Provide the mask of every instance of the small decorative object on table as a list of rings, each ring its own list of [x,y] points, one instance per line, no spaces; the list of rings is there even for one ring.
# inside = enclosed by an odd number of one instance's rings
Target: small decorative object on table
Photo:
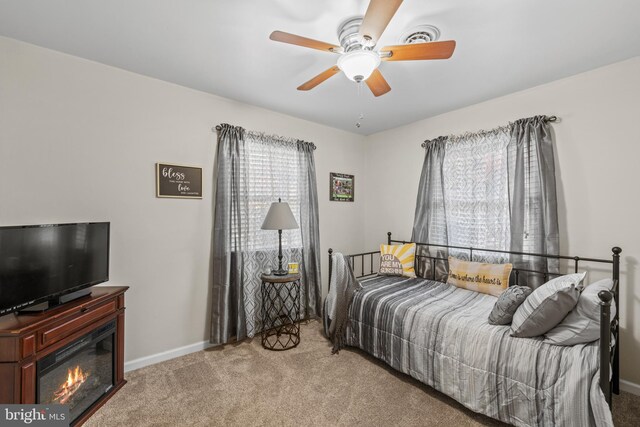
[[[300,341],[300,274],[290,274],[283,276],[261,274],[262,288],[262,344],[265,349],[280,351],[296,347]]]
[[[299,273],[299,264],[297,263],[289,263],[288,266],[288,270],[289,274],[295,274]]]
[[[330,175],[330,201],[354,202],[354,175],[335,173],[331,172]]]
[[[272,271],[272,274],[278,276],[284,276],[288,274],[287,270],[283,269],[282,260],[282,229],[297,229],[298,225],[294,216],[287,202],[281,202],[280,198],[277,202],[272,203],[261,228],[264,230],[278,230],[279,244],[278,265],[278,269]]]

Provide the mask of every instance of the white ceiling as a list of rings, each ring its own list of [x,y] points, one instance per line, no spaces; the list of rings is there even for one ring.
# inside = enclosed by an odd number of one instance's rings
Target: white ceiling
[[[441,40],[456,39],[457,47],[452,59],[444,61],[383,62],[380,68],[392,88],[391,93],[375,99],[368,90],[358,95],[355,84],[339,74],[309,92],[296,91],[297,86],[336,63],[337,55],[270,41],[268,37],[272,30],[281,30],[337,44],[336,28],[347,17],[364,14],[369,0],[0,0],[0,34],[153,77],[354,132],[370,134],[635,56],[640,55],[639,0],[405,0],[377,46],[395,44],[406,29],[421,24],[433,24],[441,30]],[[361,111],[365,116],[360,129],[354,126]]]

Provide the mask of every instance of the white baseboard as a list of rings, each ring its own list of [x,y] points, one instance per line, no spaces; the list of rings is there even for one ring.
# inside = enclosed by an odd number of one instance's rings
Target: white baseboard
[[[624,380],[620,380],[620,390],[636,395],[640,395],[640,385],[629,381]]]
[[[200,342],[162,352],[125,362],[124,367],[124,372],[129,372],[151,365],[182,356],[199,351],[204,350],[212,345],[207,341]]]

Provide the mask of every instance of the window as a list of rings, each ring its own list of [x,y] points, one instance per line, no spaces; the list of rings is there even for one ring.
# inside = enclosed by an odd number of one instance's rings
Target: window
[[[213,236],[213,302],[216,306],[212,311],[212,336],[215,342],[226,342],[233,338],[251,337],[261,331],[262,297],[261,275],[278,267],[278,232],[271,230],[262,230],[261,226],[271,205],[280,198],[289,204],[300,229],[283,230],[282,266],[286,268],[288,263],[298,263],[301,277],[299,285],[301,316],[306,317],[320,316],[321,306],[318,218],[318,211],[314,159],[315,144],[298,140],[248,131],[240,127],[223,124],[219,126],[216,162],[216,188]]]
[[[522,272],[528,269],[524,283],[535,286],[540,284],[546,273],[558,271],[557,260],[535,256],[519,255],[515,253],[558,254],[558,224],[552,139],[544,115],[519,120],[501,128],[456,136],[443,136],[427,142],[425,157],[418,194],[412,239],[430,244],[478,248],[514,252],[509,254],[493,252],[473,251],[474,260],[492,262],[511,262]],[[448,254],[464,259],[469,259],[471,250],[467,249],[450,249]],[[436,249],[441,259],[448,251]],[[446,277],[446,271],[441,270],[437,275]]]
[[[444,201],[448,240],[448,245],[503,250],[508,250],[510,246],[510,217],[508,171],[509,164],[507,148],[510,138],[507,131],[469,137],[465,136],[448,144],[443,166]],[[478,252],[473,259],[482,259],[492,262],[504,262],[508,257],[495,254]],[[465,259],[469,259],[469,251],[451,249],[451,255]]]
[[[302,178],[302,168],[298,151],[294,145],[284,142],[280,144],[265,143],[261,134],[246,133],[245,142],[245,161],[240,165],[245,169],[241,175],[246,178],[244,201],[247,206],[247,215],[242,215],[243,250],[253,251],[272,250],[278,247],[278,233],[272,230],[262,230],[261,227],[271,204],[280,198],[289,204],[298,224],[300,224],[300,206],[301,196],[306,193],[306,180]],[[283,230],[282,237],[283,249],[293,249],[302,247],[302,241],[300,229]],[[238,231],[238,224],[233,224],[234,234]]]

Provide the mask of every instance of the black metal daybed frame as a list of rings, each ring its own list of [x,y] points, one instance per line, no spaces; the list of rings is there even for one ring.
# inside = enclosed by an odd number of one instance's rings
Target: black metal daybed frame
[[[619,394],[619,295],[620,259],[621,247],[612,247],[612,259],[601,259],[571,256],[540,254],[457,246],[402,241],[391,239],[392,232],[387,232],[387,244],[399,244],[414,243],[418,246],[465,250],[469,252],[470,261],[473,261],[474,251],[562,260],[569,260],[574,262],[574,272],[578,274],[580,262],[612,264],[612,271],[613,287],[611,291],[601,291],[598,295],[600,299],[600,385],[606,400],[610,408],[612,407],[612,393]],[[374,269],[374,256],[381,252],[377,250],[373,251],[347,255],[354,271],[356,267],[355,258],[360,257],[361,275],[355,275],[357,279],[376,275],[377,273]],[[551,273],[543,271],[514,268],[515,280],[513,284],[518,285],[518,279],[521,271],[529,273],[542,274],[546,283],[549,276],[560,276],[565,273]],[[420,258],[429,259],[433,278],[435,280],[436,261],[447,261],[446,258],[427,255],[420,255],[416,253],[416,267]],[[332,258],[333,250],[329,248],[329,285],[332,275]],[[365,273],[365,256],[370,256],[370,273]],[[611,304],[612,298],[615,302],[616,308],[616,315],[611,320]],[[611,375],[611,381],[607,380]]]

